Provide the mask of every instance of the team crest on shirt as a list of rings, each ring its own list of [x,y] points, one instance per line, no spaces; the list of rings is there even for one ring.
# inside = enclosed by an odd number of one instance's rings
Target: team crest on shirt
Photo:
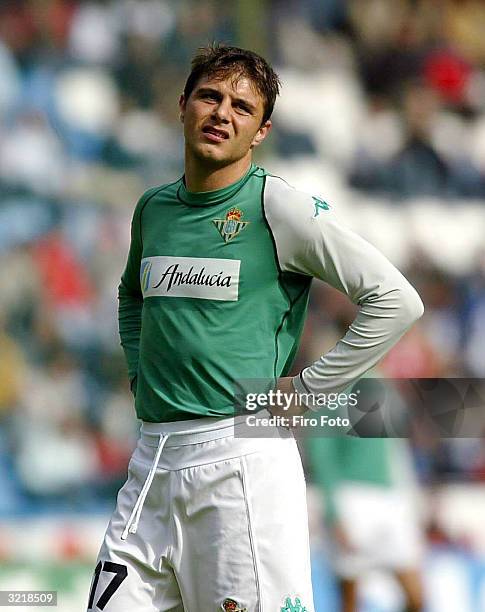
[[[308,612],[308,609],[304,606],[303,606],[299,597],[295,597],[295,602],[293,603],[291,597],[286,597],[283,607],[280,608],[281,612]]]
[[[247,608],[245,607],[241,607],[239,603],[234,599],[230,598],[225,598],[221,605],[221,609],[225,612],[247,612]]]
[[[228,211],[225,219],[214,219],[212,220],[225,243],[227,243],[240,233],[251,222],[241,221],[244,212],[237,208],[233,208]]]

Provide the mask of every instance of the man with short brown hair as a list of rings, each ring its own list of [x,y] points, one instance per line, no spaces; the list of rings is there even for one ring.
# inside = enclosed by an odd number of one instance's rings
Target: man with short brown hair
[[[304,476],[295,440],[286,434],[273,439],[234,436],[234,383],[255,378],[277,381],[278,390],[292,395],[342,390],[373,366],[422,313],[422,305],[414,289],[380,253],[359,237],[341,226],[325,200],[293,190],[281,179],[252,164],[252,151],[264,141],[271,128],[271,113],[280,84],[270,64],[253,52],[232,47],[212,46],[197,54],[179,104],[185,139],[185,175],[174,183],[150,189],[143,195],[134,211],[130,251],[119,289],[119,325],[138,417],[142,420],[140,441],[130,462],[128,479],[121,491],[103,543],[90,592],[89,609],[99,608],[108,612],[225,611],[313,612]],[[297,377],[287,377],[303,326],[312,277],[321,278],[345,293],[362,308],[343,339],[329,352]],[[277,405],[270,410],[276,415],[284,409]],[[292,406],[292,414],[308,409]]]

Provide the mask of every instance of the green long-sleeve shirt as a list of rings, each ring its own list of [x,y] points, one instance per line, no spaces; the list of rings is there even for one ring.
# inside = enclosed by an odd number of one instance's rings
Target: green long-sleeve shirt
[[[204,193],[188,193],[183,180],[148,190],[139,201],[133,216],[130,251],[119,289],[119,328],[139,419],[158,422],[233,414],[233,383],[242,379],[274,379],[288,372],[297,349],[305,316],[312,277],[320,278],[349,296],[361,309],[346,335],[335,347],[293,381],[303,393],[307,386],[314,394],[342,390],[374,365],[423,311],[421,301],[404,277],[372,246],[340,224],[333,210],[320,198],[297,191],[282,180],[253,165],[246,175],[226,188]]]

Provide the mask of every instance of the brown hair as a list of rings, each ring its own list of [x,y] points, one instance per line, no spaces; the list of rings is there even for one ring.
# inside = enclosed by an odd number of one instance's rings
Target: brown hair
[[[280,87],[280,81],[278,76],[266,60],[257,54],[251,51],[221,44],[214,44],[201,48],[194,57],[191,64],[191,71],[187,79],[184,89],[184,98],[187,100],[199,79],[203,76],[223,78],[232,73],[236,78],[244,76],[251,80],[263,98],[264,104],[263,123],[271,116]]]

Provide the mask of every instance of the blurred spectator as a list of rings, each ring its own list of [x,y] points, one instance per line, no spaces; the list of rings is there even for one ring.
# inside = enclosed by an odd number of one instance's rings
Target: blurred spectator
[[[127,39],[124,48],[123,59],[116,71],[116,80],[119,88],[123,93],[123,108],[127,110],[133,108],[147,108],[153,105],[156,95],[156,91],[161,73],[161,58],[158,51],[157,40],[131,34]]]
[[[106,65],[113,65],[120,50],[120,43],[118,35],[118,28],[113,27],[113,11],[108,3],[90,1],[78,4],[72,18],[72,23],[69,34],[69,51],[71,56],[78,61],[89,64]]]
[[[384,140],[384,144],[380,139],[367,141],[367,148],[359,151],[350,180],[355,187],[378,192],[387,192],[401,198],[432,197],[479,197],[485,193],[485,182],[469,159],[467,163],[455,153],[451,159],[442,154],[433,140],[436,126],[440,120],[440,103],[434,91],[427,86],[417,83],[409,83],[405,89],[402,97],[403,113],[401,126],[395,122],[395,118],[384,109],[376,108],[371,119],[375,134],[377,129]],[[383,149],[389,141],[391,146]]]
[[[483,355],[485,344],[485,254],[483,254],[474,273],[468,280],[465,287],[466,294],[464,311],[465,325],[465,344],[464,355],[465,363],[470,374],[475,377],[480,378],[485,378],[485,360]]]
[[[0,389],[0,424],[5,414],[13,410],[18,406],[21,395],[21,389],[25,375],[25,362],[23,354],[18,346],[8,335],[3,332],[1,319],[0,322],[0,378],[1,382]]]
[[[26,491],[37,504],[49,500],[61,508],[64,500],[72,510],[78,509],[89,500],[87,485],[96,477],[97,471],[96,456],[93,441],[83,423],[74,419],[66,419],[59,423],[57,427],[50,427],[41,423],[27,425],[19,437],[19,445],[16,460],[16,466]]]
[[[66,169],[66,160],[62,144],[45,117],[39,112],[32,111],[18,116],[15,124],[5,131],[0,147],[0,179],[5,183],[13,187],[20,187],[41,195],[56,195],[63,189]]]
[[[2,84],[0,91],[0,119],[3,120],[8,117],[10,112],[14,109],[16,103],[20,95],[20,80],[16,68],[13,57],[9,48],[4,44],[0,37],[0,77]]]
[[[35,249],[34,260],[39,273],[42,289],[42,301],[53,320],[58,333],[67,346],[74,348],[81,348],[93,342],[90,304],[94,298],[94,288],[87,271],[70,246],[59,233],[52,233],[39,242]]]

